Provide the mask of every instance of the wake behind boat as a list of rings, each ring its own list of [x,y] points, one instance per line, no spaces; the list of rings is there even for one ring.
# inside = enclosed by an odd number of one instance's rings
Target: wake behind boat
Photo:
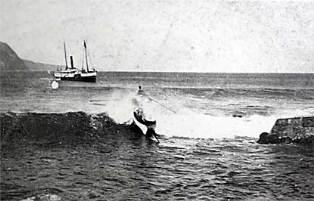
[[[85,40],[84,43],[84,50],[86,65],[86,70],[85,68],[84,70],[82,65],[82,69],[77,69],[79,68],[74,67],[73,57],[71,55],[70,58],[70,62],[71,66],[69,67],[67,62],[67,58],[65,42],[64,45],[65,61],[66,65],[64,70],[60,69],[55,72],[53,74],[56,80],[78,81],[89,82],[96,82],[97,72],[94,68],[91,71],[89,68],[87,53],[87,48]]]

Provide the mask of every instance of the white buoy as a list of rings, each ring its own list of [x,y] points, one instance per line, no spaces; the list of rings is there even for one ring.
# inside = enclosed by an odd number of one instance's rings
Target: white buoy
[[[54,79],[51,83],[52,90],[53,89],[58,89],[59,87],[59,83],[55,80]]]

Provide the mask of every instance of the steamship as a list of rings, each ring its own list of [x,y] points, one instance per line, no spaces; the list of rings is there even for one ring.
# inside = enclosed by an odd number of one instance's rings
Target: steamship
[[[84,41],[84,52],[86,64],[86,69],[79,69],[75,67],[74,66],[73,58],[74,57],[70,56],[70,68],[68,65],[67,60],[66,47],[64,42],[65,65],[66,63],[65,69],[60,69],[53,73],[56,80],[78,81],[85,82],[96,82],[97,72],[93,67],[92,71],[89,67],[87,56],[87,48],[85,40]]]

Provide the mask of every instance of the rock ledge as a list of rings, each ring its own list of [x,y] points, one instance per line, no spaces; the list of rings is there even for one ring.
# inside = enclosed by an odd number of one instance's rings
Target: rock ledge
[[[257,142],[261,144],[269,144],[290,143],[313,144],[314,144],[314,116],[312,117],[300,117],[280,119],[277,120],[274,125],[270,132],[271,133],[264,132],[261,134],[259,139]]]

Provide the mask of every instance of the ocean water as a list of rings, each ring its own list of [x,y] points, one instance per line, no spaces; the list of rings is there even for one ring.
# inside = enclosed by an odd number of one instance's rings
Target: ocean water
[[[123,134],[106,136],[99,133],[101,141],[75,146],[69,145],[40,146],[27,143],[1,149],[1,200],[23,200],[38,195],[52,195],[61,200],[279,200],[314,200],[314,148],[310,146],[290,145],[260,145],[255,142],[261,132],[269,131],[277,118],[314,115],[314,74],[244,74],[166,73],[100,72],[96,83],[61,82],[58,90],[52,90],[50,86],[51,77],[45,72],[0,72],[0,113],[24,113],[31,112],[46,113],[84,112],[90,114],[106,112],[116,123],[124,123],[130,121],[138,98],[136,94],[138,86],[142,86],[145,92],[150,98],[141,98],[142,104],[148,116],[157,120],[157,132],[163,136],[160,144],[152,144],[142,139],[130,139]]]
[[[51,79],[47,72],[32,72],[15,74],[17,73],[1,73],[0,112],[54,112],[83,111],[89,113],[107,112],[111,117],[119,123],[127,122],[132,116],[138,86],[141,85],[147,95],[152,98],[142,100],[147,113],[158,121],[157,131],[163,135],[197,138],[215,138],[239,136],[256,137],[262,132],[270,130],[277,118],[314,115],[314,74],[209,74],[175,73],[140,73],[116,72],[99,73],[97,83],[61,82],[59,90],[51,90],[49,83]]]

